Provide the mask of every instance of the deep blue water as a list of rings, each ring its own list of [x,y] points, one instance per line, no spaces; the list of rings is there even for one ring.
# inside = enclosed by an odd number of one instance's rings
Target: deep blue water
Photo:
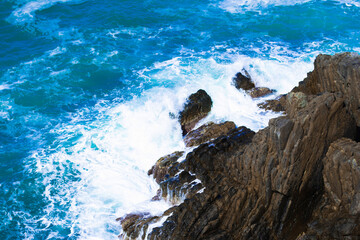
[[[272,113],[265,113],[255,107],[257,102],[231,87],[231,77],[245,67],[258,84],[277,89],[279,93],[287,92],[312,69],[312,62],[317,54],[350,51],[360,52],[360,1],[297,0],[291,4],[281,0],[183,0],[179,1],[139,0],[95,1],[91,0],[1,0],[0,7],[0,239],[115,239],[122,229],[115,219],[125,213],[140,208],[164,209],[167,205],[163,202],[153,207],[148,201],[156,191],[156,185],[146,175],[147,170],[161,155],[184,148],[177,120],[169,117],[169,113],[177,113],[188,95],[201,87],[209,92],[215,103],[208,121],[234,120],[238,125],[246,125],[256,130],[265,126]]]

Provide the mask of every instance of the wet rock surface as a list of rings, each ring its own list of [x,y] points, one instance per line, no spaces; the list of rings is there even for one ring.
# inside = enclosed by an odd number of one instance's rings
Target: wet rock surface
[[[212,101],[210,96],[204,90],[200,89],[196,93],[192,94],[188,97],[187,101],[184,106],[184,109],[180,112],[180,116],[179,119],[183,133],[183,135],[185,135],[194,128],[197,123],[202,119],[206,117],[210,111],[212,106]]]
[[[258,98],[266,96],[271,94],[275,91],[265,87],[257,87],[255,88],[250,91],[250,96],[253,98]]]
[[[182,156],[183,156],[184,152],[180,151],[178,151],[171,154],[165,156],[159,159],[152,168],[148,171],[148,175],[153,175],[153,178],[157,181],[155,182],[159,183],[163,181],[170,176],[170,169],[176,167],[178,159]]]
[[[271,94],[275,92],[275,90],[270,89],[266,87],[256,87],[249,74],[247,71],[243,69],[244,73],[238,72],[234,78],[233,79],[233,83],[236,88],[239,89],[245,90],[252,98],[257,98],[264,97]]]
[[[270,120],[269,126],[256,133],[245,127],[234,128],[226,134],[199,146],[185,156],[186,158],[169,169],[169,178],[161,182],[163,192],[169,189],[178,196],[183,195],[184,202],[172,209],[162,226],[148,231],[147,239],[292,239],[358,239],[360,235],[360,154],[359,131],[358,105],[359,101],[360,81],[359,55],[345,53],[333,56],[319,55],[315,62],[315,68],[301,84],[285,97],[284,107],[286,115]],[[351,84],[351,90],[346,84]]]
[[[233,82],[236,88],[238,89],[249,90],[255,88],[255,85],[251,79],[250,75],[249,74],[246,70],[243,70],[244,73],[238,72],[234,78],[233,77]]]
[[[188,147],[197,146],[210,140],[219,137],[228,133],[228,132],[236,127],[234,122],[228,121],[227,121],[223,123],[216,124],[212,122],[205,124],[198,128],[194,130],[193,130],[186,135],[184,139],[185,145]]]
[[[285,95],[281,95],[275,99],[267,100],[264,102],[259,104],[258,106],[266,110],[271,110],[275,112],[278,112],[285,111],[286,105],[287,96]]]

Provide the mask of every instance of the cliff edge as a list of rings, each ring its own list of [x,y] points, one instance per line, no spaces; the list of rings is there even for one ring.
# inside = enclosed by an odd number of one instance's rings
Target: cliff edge
[[[173,196],[184,196],[185,200],[180,204],[170,209],[161,216],[143,216],[134,214],[120,219],[125,234],[120,238],[131,239],[227,239],[360,239],[360,145],[359,141],[360,137],[360,55],[353,53],[343,53],[332,56],[320,55],[316,58],[313,71],[288,94],[282,97],[281,104],[286,114],[269,121],[269,126],[256,133],[244,127],[229,127],[213,140],[203,143],[186,155],[184,161],[178,162],[179,154],[160,160],[150,174],[163,177],[157,179],[162,190],[157,197],[175,201]],[[162,218],[165,220],[161,227],[149,228],[150,224]],[[161,174],[156,174],[157,169],[161,169]]]

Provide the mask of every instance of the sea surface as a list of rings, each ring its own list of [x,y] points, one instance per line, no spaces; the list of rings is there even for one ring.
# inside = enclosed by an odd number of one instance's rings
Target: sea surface
[[[360,52],[360,0],[175,0],[169,1],[155,0],[0,0],[0,239],[117,239],[122,229],[116,218],[133,211],[143,211],[157,214],[170,206],[166,201],[150,202],[159,186],[147,175],[147,171],[159,157],[177,150],[185,149],[177,116],[187,97],[201,88],[207,91],[213,100],[213,108],[209,116],[201,122],[232,120],[239,126],[244,125],[256,131],[266,126],[269,119],[280,114],[262,111],[256,105],[265,99],[251,99],[245,92],[237,90],[231,82],[237,72],[246,69],[257,85],[278,90],[270,98],[288,92],[312,70],[315,57],[320,53],[332,54],[345,51]]]

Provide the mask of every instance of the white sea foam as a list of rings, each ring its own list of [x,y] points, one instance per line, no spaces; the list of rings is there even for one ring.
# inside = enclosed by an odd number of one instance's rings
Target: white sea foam
[[[170,206],[165,201],[153,202],[148,201],[157,193],[158,185],[147,176],[147,171],[158,158],[172,151],[184,148],[180,128],[176,120],[169,117],[169,111],[175,111],[176,103],[172,97],[177,94],[172,90],[159,88],[148,91],[144,95],[129,102],[122,104],[103,112],[103,117],[99,116],[99,121],[90,125],[83,125],[79,124],[61,127],[55,130],[66,139],[74,132],[81,133],[82,136],[74,147],[60,150],[56,153],[46,157],[47,154],[35,156],[38,160],[37,169],[46,177],[43,184],[51,188],[44,193],[51,202],[49,206],[47,219],[56,225],[64,223],[62,218],[54,218],[52,214],[54,210],[52,206],[59,203],[71,202],[68,219],[75,219],[72,225],[74,234],[80,232],[82,240],[91,238],[108,239],[116,236],[120,228],[120,224],[114,220],[127,213],[134,211],[148,212],[154,215],[163,211]],[[61,176],[66,175],[70,167],[81,177],[81,181],[67,182],[64,186],[52,183],[53,179],[64,181]],[[53,191],[59,191],[57,195],[46,194]]]
[[[346,4],[347,6],[351,6],[360,7],[360,1],[358,0],[338,0],[336,1],[342,4]]]
[[[18,8],[13,11],[10,17],[12,20],[13,18],[15,22],[23,22],[28,21],[33,19],[36,11],[42,10],[50,7],[57,3],[63,3],[73,1],[80,1],[78,0],[36,0],[34,1],[24,1],[24,3]]]
[[[272,60],[266,60],[258,58],[252,58],[245,56],[235,56],[233,64],[225,64],[219,63],[213,59],[198,59],[198,61],[191,62],[187,59],[176,58],[163,62],[155,64],[153,68],[138,72],[144,77],[152,79],[156,79],[161,82],[177,82],[179,86],[176,91],[181,103],[184,102],[186,97],[201,88],[208,92],[213,101],[213,107],[209,116],[200,123],[201,124],[209,120],[217,122],[225,120],[232,120],[238,125],[244,125],[254,130],[257,130],[267,125],[268,120],[276,115],[270,113],[266,113],[258,108],[256,105],[264,99],[253,99],[244,92],[236,89],[232,84],[232,79],[236,73],[240,71],[244,68],[248,71],[257,86],[268,87],[277,90],[278,95],[289,91],[300,81],[305,77],[307,72],[311,70],[313,66],[310,58],[306,60],[302,59],[296,60],[290,58],[282,57]]]
[[[269,118],[279,115],[261,110],[256,106],[261,100],[251,99],[245,92],[237,90],[232,84],[232,78],[245,67],[257,85],[276,89],[280,93],[286,93],[312,69],[312,59],[307,60],[282,57],[272,60],[234,55],[232,63],[223,63],[212,58],[205,59],[193,57],[178,57],[155,64],[151,67],[138,72],[139,77],[156,81],[161,86],[151,88],[130,101],[114,105],[109,102],[101,102],[92,110],[85,109],[74,116],[70,124],[55,127],[53,132],[60,136],[57,141],[65,143],[72,138],[74,146],[57,149],[55,153],[49,155],[47,151],[35,153],[33,157],[37,160],[37,171],[45,177],[43,183],[47,187],[44,195],[49,201],[47,215],[42,218],[43,223],[61,226],[70,225],[72,231],[69,237],[80,235],[80,239],[113,239],[119,234],[120,224],[115,219],[131,212],[146,212],[156,216],[169,207],[169,203],[163,201],[153,202],[149,201],[156,193],[158,186],[154,180],[147,176],[147,172],[158,158],[174,151],[187,150],[184,145],[178,120],[172,116],[177,114],[188,96],[201,88],[207,91],[213,100],[213,108],[208,117],[201,122],[232,120],[238,125],[244,125],[256,131],[267,125]],[[89,111],[98,111],[96,121],[89,122],[86,116]],[[60,211],[61,206],[70,205],[69,209],[65,208],[64,213],[53,214]],[[171,88],[159,87],[169,85],[173,86]],[[61,52],[54,49],[54,53]]]
[[[220,1],[219,7],[231,13],[241,13],[247,11],[260,11],[269,7],[276,6],[291,6],[299,4],[303,4],[314,0],[295,0],[291,1],[281,0],[225,0],[221,2]],[[360,7],[360,1],[356,0],[337,0],[335,1],[342,4],[346,4],[348,6],[353,6]],[[326,0],[321,0],[324,1],[328,1]]]
[[[234,13],[242,12],[250,10],[255,11],[261,10],[262,8],[266,8],[272,6],[290,6],[298,4],[302,4],[310,1],[312,0],[295,0],[291,1],[281,0],[225,0],[220,3],[220,7],[225,10],[229,12]]]

